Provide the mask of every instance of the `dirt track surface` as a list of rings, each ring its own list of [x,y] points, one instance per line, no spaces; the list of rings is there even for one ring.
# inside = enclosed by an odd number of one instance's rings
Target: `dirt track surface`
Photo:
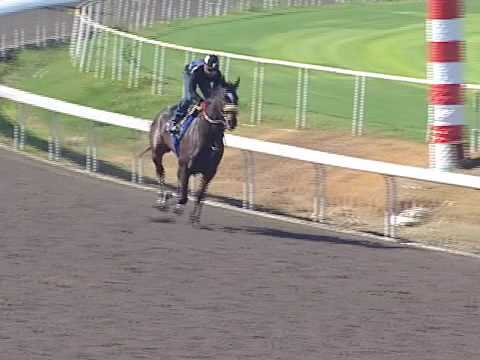
[[[184,219],[158,213],[150,207],[154,194],[68,172],[0,150],[0,225],[0,346],[2,359],[173,359],[410,359],[478,359],[480,355],[478,337],[480,294],[478,277],[480,262],[474,259],[400,247],[268,220],[208,207],[205,213],[203,229],[193,229]]]

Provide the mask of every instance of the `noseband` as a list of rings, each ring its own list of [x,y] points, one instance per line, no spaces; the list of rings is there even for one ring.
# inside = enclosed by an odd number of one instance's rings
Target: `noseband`
[[[204,101],[201,105],[202,112],[204,117],[207,122],[214,124],[220,124],[224,126],[225,127],[227,127],[227,122],[225,118],[226,115],[235,115],[238,113],[239,109],[238,105],[232,104],[225,104],[223,108],[222,114],[222,118],[220,119],[213,119],[208,116],[207,113],[208,102]]]

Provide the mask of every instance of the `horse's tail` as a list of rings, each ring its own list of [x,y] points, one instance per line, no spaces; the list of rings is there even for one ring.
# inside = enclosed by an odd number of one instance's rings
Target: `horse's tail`
[[[137,158],[140,158],[144,156],[150,149],[151,151],[151,146],[149,146],[137,156],[139,157]]]

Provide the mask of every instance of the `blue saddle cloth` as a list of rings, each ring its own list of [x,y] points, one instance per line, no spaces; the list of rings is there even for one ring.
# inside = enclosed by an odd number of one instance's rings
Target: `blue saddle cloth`
[[[175,152],[178,158],[178,156],[180,151],[180,147],[181,141],[189,128],[197,117],[193,115],[189,115],[186,120],[181,123],[180,130],[178,134],[171,134],[172,138],[175,149]]]

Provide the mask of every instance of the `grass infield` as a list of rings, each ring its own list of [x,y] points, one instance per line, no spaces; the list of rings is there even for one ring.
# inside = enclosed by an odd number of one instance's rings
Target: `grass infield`
[[[254,11],[215,18],[202,18],[159,25],[145,31],[142,35],[178,44],[270,58],[415,77],[425,78],[425,1],[401,0],[293,9],[280,9],[273,12]],[[161,109],[178,101],[181,95],[181,71],[186,61],[185,53],[167,49],[165,61],[164,95],[152,95],[152,87],[154,47],[143,45],[138,87],[128,88],[132,42],[124,43],[122,81],[112,81],[112,39],[110,37],[104,79],[97,78],[104,46],[97,45],[93,47],[88,73],[81,73],[71,65],[66,47],[39,51],[29,50],[22,52],[15,63],[0,64],[0,79],[2,83],[37,93],[97,108],[150,119]],[[364,126],[366,134],[392,137],[418,142],[425,141],[428,87],[369,78],[366,85],[366,96]],[[350,131],[352,123],[354,81],[352,77],[319,72],[309,72],[307,115],[307,127],[324,131]],[[295,127],[298,70],[290,68],[267,65],[265,69],[264,104],[262,121],[265,126],[291,128]],[[479,52],[480,16],[480,2],[468,0],[466,4],[466,22],[467,56],[466,76],[469,82],[480,82],[479,64],[474,55]],[[240,98],[242,106],[241,123],[250,123],[253,76],[255,64],[242,61],[231,61],[230,78],[241,77]],[[467,125],[472,127],[476,119],[472,93],[467,98]]]

